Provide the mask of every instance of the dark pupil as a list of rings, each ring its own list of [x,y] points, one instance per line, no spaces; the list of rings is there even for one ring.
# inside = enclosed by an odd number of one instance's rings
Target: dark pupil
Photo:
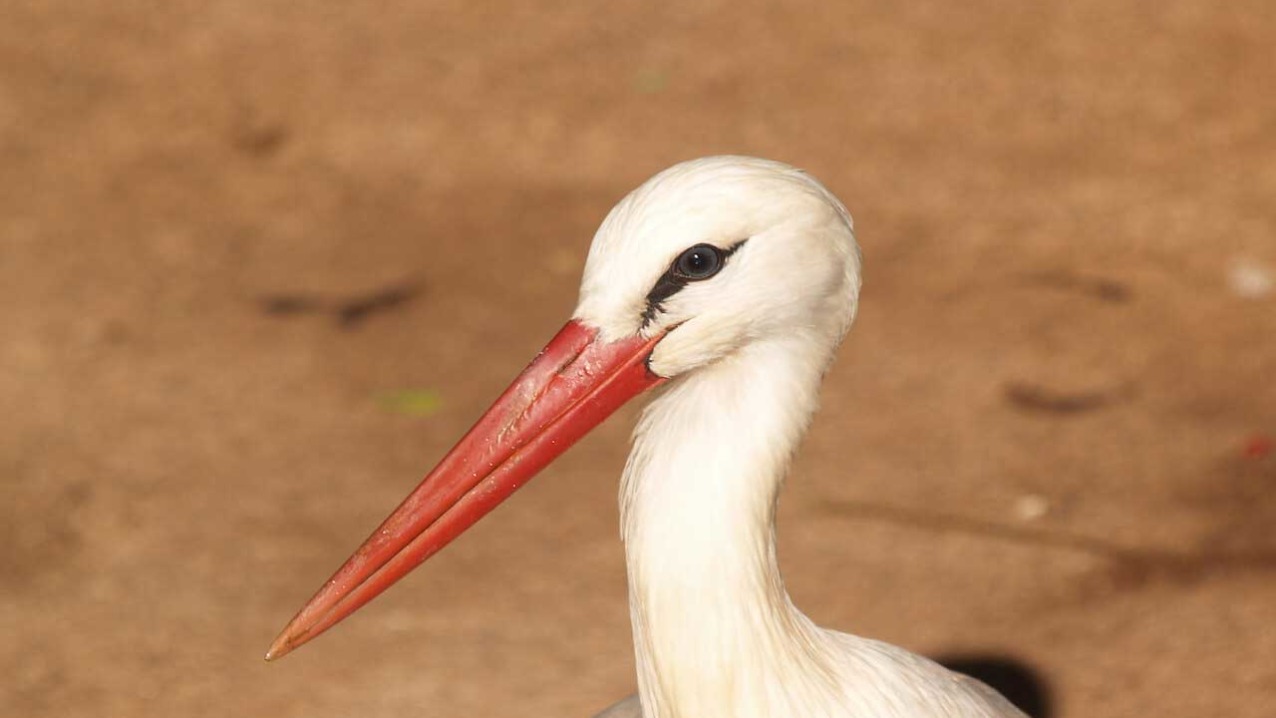
[[[679,273],[690,279],[705,279],[716,273],[721,265],[721,257],[720,252],[717,248],[710,245],[698,245],[685,251],[679,258],[677,263],[677,269]]]

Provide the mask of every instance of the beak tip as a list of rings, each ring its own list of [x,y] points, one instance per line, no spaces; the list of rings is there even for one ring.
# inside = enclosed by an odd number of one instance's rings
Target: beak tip
[[[296,646],[289,631],[287,629],[276,638],[263,657],[266,662],[272,662],[281,658],[291,652]]]

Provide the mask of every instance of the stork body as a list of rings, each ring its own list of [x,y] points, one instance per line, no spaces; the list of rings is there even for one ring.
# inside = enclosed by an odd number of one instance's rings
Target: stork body
[[[626,399],[656,384],[664,386],[642,415],[621,484],[620,498],[639,693],[600,715],[654,718],[1022,718],[1022,713],[985,685],[889,644],[820,629],[792,605],[781,579],[775,548],[775,506],[791,456],[816,408],[820,382],[855,314],[860,283],[860,258],[848,212],[820,183],[789,166],[751,158],[716,157],[675,165],[630,194],[610,214],[594,238],[574,319],[488,414],[277,639],[271,655],[284,654],[353,611],[465,528]],[[468,458],[478,463],[464,471],[448,464]],[[585,398],[558,399],[579,386]],[[458,485],[460,474],[480,476]],[[534,414],[549,402],[543,421]]]
[[[747,351],[670,389],[650,405],[642,421],[623,485],[622,512],[639,689],[644,718],[851,716],[858,718],[965,718],[1020,715],[1003,699],[981,684],[889,644],[821,629],[800,612],[786,594],[776,558],[774,513],[781,478],[791,447],[773,437],[798,438],[813,406],[791,407],[793,396],[806,396],[813,405],[821,367],[804,364],[801,346],[782,346]]]
[[[743,357],[666,392],[647,409],[626,475],[622,502],[631,609],[640,694],[602,716],[685,717],[853,716],[857,718],[966,718],[1022,715],[1003,698],[980,683],[892,645],[822,629],[811,622],[788,599],[775,561],[774,507],[780,474],[774,469],[788,454],[756,438],[778,431],[777,421],[805,422],[805,416],[788,414],[776,403],[795,394],[795,373],[774,371],[774,361]],[[807,380],[818,384],[818,370]]]

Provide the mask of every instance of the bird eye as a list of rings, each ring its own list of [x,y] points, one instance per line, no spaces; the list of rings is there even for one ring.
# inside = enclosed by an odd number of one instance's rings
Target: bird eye
[[[677,259],[674,264],[675,273],[682,278],[694,281],[707,279],[713,276],[720,270],[724,263],[724,258],[722,250],[710,244],[698,244],[684,251]]]

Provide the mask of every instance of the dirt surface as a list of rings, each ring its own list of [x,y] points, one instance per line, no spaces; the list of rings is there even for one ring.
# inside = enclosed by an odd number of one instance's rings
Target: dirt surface
[[[348,623],[277,665],[260,661],[273,634],[568,316],[591,232],[613,202],[652,173],[682,158],[727,152],[772,156],[810,169],[850,205],[867,258],[862,313],[826,386],[825,403],[791,478],[782,509],[782,560],[794,599],[821,623],[896,642],[925,654],[1009,654],[1048,679],[1059,715],[1271,718],[1276,701],[1276,401],[1276,5],[1266,1],[1064,2],[611,3],[571,8],[466,2],[1,2],[0,7],[0,678],[0,712],[7,716],[586,716],[634,687],[614,492],[634,411],[624,411],[466,537]]]

